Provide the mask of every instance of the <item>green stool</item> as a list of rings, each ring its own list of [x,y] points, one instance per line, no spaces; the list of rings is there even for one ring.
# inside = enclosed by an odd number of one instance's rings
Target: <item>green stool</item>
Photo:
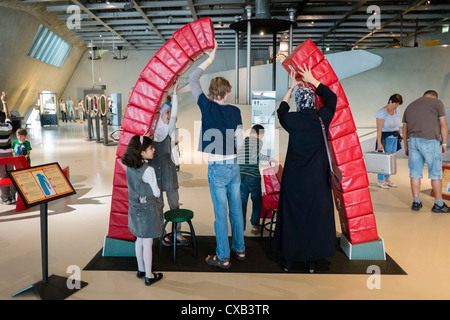
[[[168,211],[164,213],[165,222],[163,228],[163,233],[160,238],[159,247],[159,253],[161,256],[162,250],[162,244],[163,240],[166,235],[172,235],[173,251],[173,259],[176,263],[176,258],[177,236],[181,234],[190,234],[192,242],[194,251],[194,256],[197,257],[198,253],[195,234],[193,226],[191,222],[194,216],[193,211],[186,209],[174,209]],[[187,222],[190,228],[190,232],[184,231],[178,231],[177,228],[178,223],[182,223],[183,222]],[[167,234],[165,232],[166,225],[170,222],[172,222],[172,232]]]

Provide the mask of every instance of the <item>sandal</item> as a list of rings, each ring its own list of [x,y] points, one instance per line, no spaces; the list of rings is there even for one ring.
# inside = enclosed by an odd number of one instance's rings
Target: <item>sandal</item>
[[[173,245],[173,243],[169,236],[165,236],[162,241],[162,245],[166,247],[174,246]]]
[[[162,279],[163,278],[163,274],[161,273],[153,273],[154,277],[152,278],[145,277],[145,283],[148,287],[149,286]]]
[[[260,226],[252,226],[251,233],[255,235],[258,235],[260,232]]]
[[[218,267],[223,269],[227,269],[230,268],[231,264],[229,258],[224,258],[223,260],[219,260],[217,256],[215,255],[208,255],[205,261],[208,265]]]
[[[245,259],[245,251],[241,252],[237,252],[233,250],[231,250],[232,253],[238,261],[244,261]]]

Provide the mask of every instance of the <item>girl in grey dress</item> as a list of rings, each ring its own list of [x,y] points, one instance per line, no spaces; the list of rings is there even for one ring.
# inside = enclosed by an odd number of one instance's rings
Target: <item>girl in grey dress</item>
[[[135,248],[138,267],[137,277],[141,278],[145,276],[145,284],[150,285],[159,280],[163,277],[162,273],[152,273],[152,252],[153,238],[158,238],[162,235],[163,216],[159,204],[160,190],[157,183],[155,171],[146,161],[153,158],[154,150],[151,139],[146,136],[135,135],[131,139],[121,160],[126,167],[126,171],[128,190],[129,207],[128,212],[128,228],[136,237]]]

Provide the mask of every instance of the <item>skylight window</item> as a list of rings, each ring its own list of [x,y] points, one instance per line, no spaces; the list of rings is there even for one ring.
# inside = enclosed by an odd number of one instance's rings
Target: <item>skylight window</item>
[[[38,29],[29,49],[27,55],[37,59],[54,66],[61,68],[65,61],[72,47],[58,36],[47,28],[41,24]]]

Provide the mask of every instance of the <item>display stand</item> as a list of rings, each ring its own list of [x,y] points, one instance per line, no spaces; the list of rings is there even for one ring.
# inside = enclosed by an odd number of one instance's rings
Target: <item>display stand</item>
[[[100,116],[98,113],[95,117],[95,133],[96,137],[95,139],[97,143],[103,143],[103,139],[101,139],[100,134],[101,133],[100,126]]]
[[[92,121],[91,113],[92,109],[93,99],[92,99],[88,96],[86,96],[85,99],[85,108],[86,112],[87,124],[88,134],[87,141],[91,141],[94,140],[93,126]]]
[[[107,116],[110,111],[108,106],[107,97],[103,94],[100,98],[100,107],[99,114],[101,114],[103,131],[103,142],[105,146],[117,146],[118,143],[109,140],[108,137],[108,120]]]
[[[341,235],[340,240],[340,246],[341,248],[349,259],[350,260],[386,260],[386,257],[384,243],[384,241],[380,236],[377,240],[373,241],[364,242],[359,244],[353,244],[343,235]]]
[[[48,202],[71,195],[76,193],[63,171],[57,162],[49,164],[8,171],[11,180],[15,186],[18,193],[28,208],[40,204],[41,253],[42,265],[42,280],[19,291],[13,294],[12,298],[21,294],[32,291],[37,294],[44,300],[63,300],[87,285],[88,283],[77,280],[76,284],[72,283],[72,279],[56,275],[48,276]]]
[[[87,141],[91,141],[95,140],[94,136],[93,127],[92,118],[90,114],[88,112],[87,117],[87,124],[88,134]]]

